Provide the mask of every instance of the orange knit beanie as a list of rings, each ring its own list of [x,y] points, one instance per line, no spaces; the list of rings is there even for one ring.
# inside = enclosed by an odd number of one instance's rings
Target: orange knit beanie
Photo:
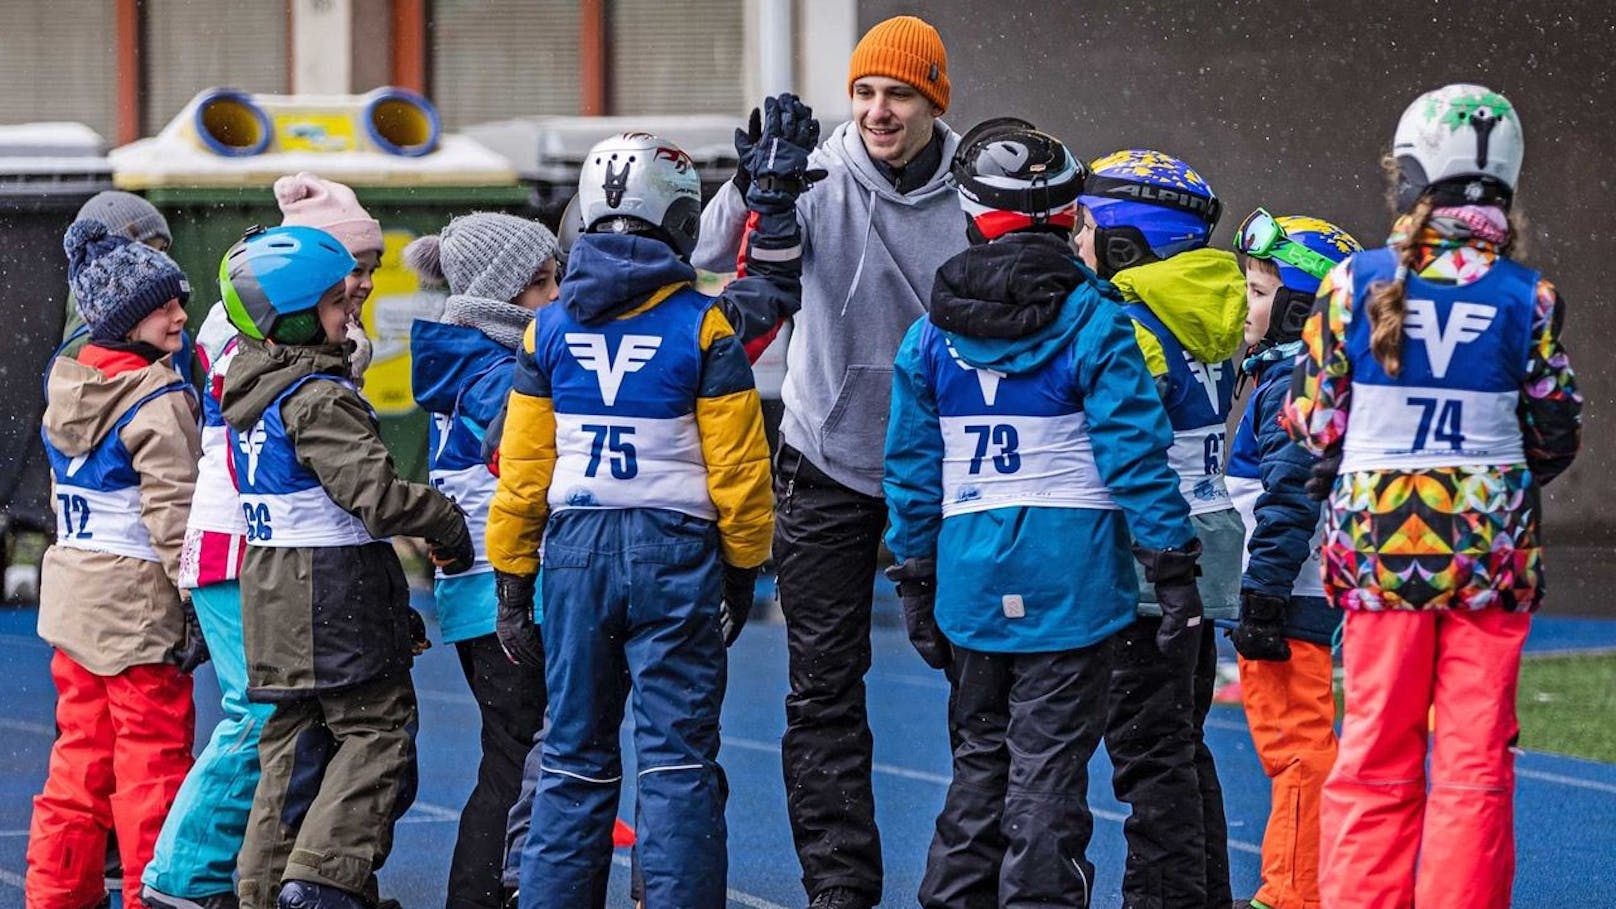
[[[946,49],[936,29],[921,19],[913,16],[896,16],[878,23],[865,34],[854,50],[849,63],[849,91],[851,95],[853,83],[866,76],[883,76],[901,81],[911,86],[945,112],[948,107],[950,95]]]

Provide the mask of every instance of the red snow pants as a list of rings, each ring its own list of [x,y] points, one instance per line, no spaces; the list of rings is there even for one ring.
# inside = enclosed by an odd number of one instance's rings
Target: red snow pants
[[[1337,761],[1325,784],[1321,814],[1321,889],[1324,906],[1336,909],[1508,909],[1515,864],[1513,830],[1514,746],[1518,732],[1516,704],[1520,658],[1531,615],[1484,608],[1478,611],[1348,611],[1345,630],[1345,716]],[[1432,707],[1435,725],[1428,776],[1426,762]]]
[[[1275,909],[1319,909],[1319,810],[1323,786],[1337,755],[1331,649],[1327,646],[1290,639],[1291,659],[1286,661],[1239,660],[1240,683],[1246,716],[1263,770],[1271,782],[1271,810],[1262,842],[1262,884],[1255,899]]]
[[[124,877],[123,906],[141,909],[141,877],[169,808],[191,764],[195,722],[191,678],[169,664],[139,665],[114,676],[96,676],[58,650],[50,664],[58,696],[56,718],[59,733],[52,749],[43,793],[35,797],[27,854],[26,905],[31,909],[86,909],[101,900],[108,830],[116,830]]]

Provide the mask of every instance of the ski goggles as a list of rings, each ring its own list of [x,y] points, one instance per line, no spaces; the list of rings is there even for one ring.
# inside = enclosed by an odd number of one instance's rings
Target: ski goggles
[[[1277,219],[1263,208],[1257,208],[1242,224],[1237,232],[1236,249],[1242,254],[1253,258],[1277,260],[1318,278],[1323,279],[1337,264],[1334,260],[1310,249],[1289,237]]]

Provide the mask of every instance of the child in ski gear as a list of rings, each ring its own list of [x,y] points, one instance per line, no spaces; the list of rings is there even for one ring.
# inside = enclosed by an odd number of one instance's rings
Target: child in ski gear
[[[110,235],[123,236],[161,252],[167,252],[174,239],[165,218],[157,208],[140,196],[120,190],[105,190],[91,197],[78,210],[74,220],[94,220],[106,225]],[[60,353],[74,358],[87,342],[86,322],[78,310],[74,296],[69,290],[62,338],[64,346]]]
[[[242,604],[238,576],[247,543],[247,524],[231,473],[226,425],[219,404],[227,371],[240,345],[221,300],[212,307],[197,334],[197,351],[204,373],[202,452],[182,557],[181,587],[190,590],[203,633],[209,642],[222,696],[223,716],[176,797],[143,878],[146,904],[156,907],[222,909],[235,906],[234,872],[259,776],[258,741],[273,704],[248,700],[245,650],[242,641]],[[371,274],[383,250],[381,226],[358,207],[349,189],[304,173],[277,179],[274,190],[286,222],[330,229],[357,261],[344,283],[350,305],[357,311],[372,291]],[[350,352],[351,374],[358,376],[363,367]]]
[[[546,704],[542,652],[524,638],[513,641],[509,657],[496,633],[497,606],[492,568],[481,554],[489,504],[498,481],[480,454],[489,425],[508,399],[522,338],[538,309],[559,297],[555,236],[543,224],[509,215],[479,212],[456,218],[439,234],[416,239],[404,251],[406,263],[423,278],[449,287],[441,322],[415,321],[411,331],[412,386],[417,403],[432,416],[428,434],[432,483],[465,510],[478,558],[468,573],[435,580],[435,599],[443,640],[453,645],[481,715],[481,755],[476,784],[463,809],[450,868],[447,907],[498,909],[505,903],[500,874],[505,860],[507,817],[521,788],[524,761],[542,724]]]
[[[248,697],[276,704],[260,736],[261,777],[254,799],[239,863],[238,893],[244,908],[368,907],[376,902],[376,872],[392,848],[392,825],[414,799],[416,767],[413,738],[417,707],[409,673],[413,651],[426,637],[421,617],[408,607],[408,587],[387,534],[426,536],[434,559],[452,573],[471,567],[474,553],[464,519],[452,502],[430,487],[400,481],[378,434],[374,414],[348,379],[347,326],[354,316],[345,281],[356,261],[332,236],[315,228],[296,226],[251,231],[227,253],[220,269],[220,290],[241,346],[225,378],[221,404],[228,429],[233,471],[247,524],[248,544],[241,568]]]
[[[1204,178],[1183,161],[1156,151],[1132,148],[1096,160],[1081,197],[1084,221],[1075,243],[1085,262],[1118,289],[1174,430],[1170,458],[1203,548],[1199,586],[1207,617],[1182,653],[1161,655],[1151,643],[1161,625],[1177,621],[1148,584],[1142,582],[1138,621],[1117,636],[1106,746],[1113,762],[1116,796],[1132,808],[1124,829],[1129,846],[1123,889],[1125,907],[1227,905],[1232,901],[1221,789],[1203,730],[1215,683],[1216,653],[1212,619],[1234,618],[1238,608],[1238,568],[1244,530],[1224,485],[1222,474],[1226,432],[1245,315],[1244,282],[1233,254],[1206,246],[1222,206]]]
[[[963,137],[952,167],[972,246],[941,266],[931,298],[930,315],[910,328],[897,356],[886,447],[885,491],[892,525],[887,537],[910,637],[928,664],[948,670],[954,777],[937,824],[918,898],[924,908],[988,905],[1088,906],[1095,870],[1084,856],[1093,824],[1086,805],[1086,767],[1106,724],[1112,636],[1135,621],[1137,590],[1129,543],[1177,625],[1160,621],[1162,651],[1180,652],[1182,636],[1199,641],[1200,603],[1194,580],[1200,547],[1168,456],[1172,431],[1120,300],[1069,249],[1085,172],[1059,141],[1014,118],[984,122]]]
[[[1331,223],[1302,216],[1275,217],[1259,208],[1241,225],[1235,247],[1244,257],[1248,303],[1244,337],[1248,352],[1241,371],[1255,386],[1230,446],[1226,483],[1246,528],[1247,541],[1239,623],[1231,635],[1237,651],[1244,708],[1258,756],[1271,783],[1271,811],[1262,842],[1262,885],[1250,904],[1257,909],[1318,909],[1318,814],[1321,789],[1336,755],[1331,647],[1341,616],[1324,598],[1317,553],[1322,525],[1320,505],[1303,491],[1317,458],[1290,439],[1280,417],[1301,343],[1301,329],[1323,276],[1340,261],[1361,248],[1352,237]]]
[[[360,204],[354,191],[344,184],[324,179],[307,171],[277,179],[274,185],[275,198],[283,215],[282,226],[313,226],[331,234],[355,257],[355,266],[347,280],[348,292],[352,302],[352,314],[345,331],[347,341],[351,343],[349,376],[356,385],[363,387],[363,375],[371,360],[372,345],[361,324],[361,308],[373,289],[372,277],[379,265],[385,246],[380,224]]]
[[[1508,256],[1515,237],[1508,218],[1522,159],[1523,135],[1517,112],[1503,96],[1477,85],[1456,84],[1422,95],[1404,112],[1394,135],[1398,218],[1386,248],[1357,253],[1329,274],[1303,332],[1305,346],[1284,411],[1293,437],[1338,472],[1328,502],[1322,555],[1325,596],[1345,611],[1346,710],[1336,763],[1325,783],[1321,811],[1321,896],[1330,909],[1416,905],[1423,909],[1504,909],[1509,903],[1514,868],[1512,751],[1518,732],[1515,710],[1520,653],[1543,592],[1540,488],[1568,467],[1579,446],[1581,401],[1560,332],[1565,306],[1552,284]]]
[[[489,512],[486,553],[496,572],[500,637],[540,641],[531,628],[536,575],[543,565],[542,643],[550,711],[529,835],[521,857],[519,902],[523,908],[604,906],[621,772],[617,740],[625,699],[632,691],[636,722],[638,844],[649,909],[720,909],[726,902],[725,782],[717,761],[719,712],[727,673],[724,649],[744,623],[772,530],[768,456],[758,398],[742,346],[718,304],[690,287],[696,274],[687,261],[699,227],[699,183],[689,157],[674,145],[645,133],[628,133],[598,142],[585,159],[578,192],[586,232],[573,246],[559,304],[542,309],[524,337],[501,446],[499,483]],[[792,144],[775,108],[762,138],[781,153],[754,157],[749,202],[761,217],[752,245],[752,273],[723,292],[775,298],[783,312],[795,308],[801,239],[792,213],[796,195],[806,188],[806,149]]]
[[[947,169],[959,137],[940,119],[952,100],[946,47],[935,28],[915,16],[897,16],[878,23],[861,38],[848,63],[848,87],[854,119],[836,128],[807,164],[828,174],[816,190],[798,200],[796,214],[803,231],[803,307],[793,320],[775,473],[776,537],[773,547],[780,601],[787,625],[790,688],[782,753],[788,811],[805,889],[811,899],[857,909],[880,902],[883,864],[871,782],[872,740],[865,704],[864,676],[869,671],[872,597],[887,508],[882,499],[882,454],[891,389],[891,363],[905,332],[926,310],[937,268],[966,245]],[[732,271],[745,229],[745,167],[707,206],[694,265],[713,271]]]
[[[54,648],[51,671],[58,691],[56,722],[59,730],[43,791],[34,801],[27,857],[26,901],[29,906],[81,909],[102,899],[107,835],[115,830],[123,867],[125,905],[140,907],[139,883],[166,813],[192,761],[194,718],[189,672],[206,654],[177,586],[185,521],[196,473],[198,434],[189,387],[174,369],[172,356],[181,349],[188,285],[178,267],[165,254],[111,232],[103,222],[82,219],[69,227],[64,240],[74,298],[89,330],[89,342],[75,358],[55,357],[47,378],[43,434],[60,525],[56,542],[43,557],[38,633]]]

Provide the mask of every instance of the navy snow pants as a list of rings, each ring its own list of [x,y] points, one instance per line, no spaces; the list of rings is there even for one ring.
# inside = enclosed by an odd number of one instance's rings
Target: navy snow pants
[[[638,851],[645,878],[645,909],[723,909],[726,903],[726,780],[718,763],[720,710],[726,682],[726,657],[718,620],[721,570],[717,530],[711,522],[666,510],[568,510],[557,513],[548,526],[543,552],[543,632],[550,711],[533,811],[535,818],[521,858],[519,903],[522,909],[573,909],[604,906],[622,774],[618,735],[627,698],[635,720]]]

